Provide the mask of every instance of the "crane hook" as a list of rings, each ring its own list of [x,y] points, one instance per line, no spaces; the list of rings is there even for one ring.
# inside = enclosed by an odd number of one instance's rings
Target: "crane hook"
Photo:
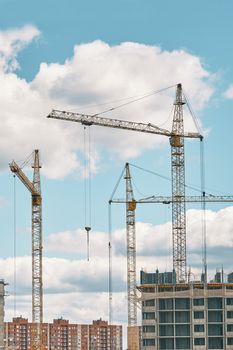
[[[89,232],[91,231],[91,227],[87,227],[86,225],[85,229],[87,234],[87,261],[89,261]]]

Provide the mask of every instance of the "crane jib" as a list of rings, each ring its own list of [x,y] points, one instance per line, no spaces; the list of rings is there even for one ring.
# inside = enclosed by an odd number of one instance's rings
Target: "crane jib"
[[[46,117],[49,118],[77,122],[83,125],[88,126],[96,125],[97,126],[102,126],[112,128],[116,128],[133,131],[140,132],[148,133],[173,137],[198,138],[202,141],[203,137],[201,134],[193,132],[185,132],[181,134],[176,132],[160,128],[155,125],[151,123],[141,123],[124,120],[108,118],[104,118],[100,117],[96,114],[92,115],[83,114],[79,113],[62,111],[56,110],[52,110],[52,112]]]

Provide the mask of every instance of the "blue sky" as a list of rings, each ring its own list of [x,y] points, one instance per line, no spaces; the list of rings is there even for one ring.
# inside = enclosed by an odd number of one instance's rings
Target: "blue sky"
[[[126,161],[170,177],[170,152],[168,140],[107,129],[91,128],[91,165],[92,209],[91,260],[89,266],[86,261],[84,196],[84,178],[83,129],[80,125],[45,119],[52,108],[58,108],[93,113],[118,105],[114,101],[134,96],[139,96],[181,82],[205,133],[205,167],[207,192],[215,194],[233,194],[231,160],[232,138],[233,76],[231,43],[233,27],[232,18],[233,5],[231,1],[172,1],[54,1],[44,2],[0,0],[0,80],[2,88],[0,99],[1,112],[0,153],[1,182],[0,199],[1,240],[0,251],[0,278],[5,278],[12,294],[13,216],[13,179],[7,165],[13,158],[17,161],[24,160],[37,146],[41,151],[42,165],[43,217],[45,292],[49,306],[45,315],[48,320],[61,315],[77,322],[88,322],[101,316],[107,318],[107,262],[108,201]],[[170,246],[171,234],[169,226],[171,208],[149,206],[138,209],[138,267],[167,269],[171,268]],[[209,205],[208,219],[209,261],[211,273],[223,263],[227,271],[231,270],[228,257],[232,246],[232,208],[224,205]],[[115,305],[115,322],[126,322],[126,313],[121,312],[121,305],[125,305],[125,282],[126,276],[124,222],[125,208],[115,206],[113,210],[113,222],[115,249],[114,285],[119,303]],[[165,123],[171,110],[175,89],[168,94],[158,95],[107,114],[105,116],[170,125]],[[18,180],[17,185],[17,253],[19,257],[18,268],[30,265],[30,195]],[[189,207],[188,251],[190,256],[188,261],[197,273],[201,267],[201,248],[194,236],[200,221],[200,207]],[[141,197],[136,188],[145,195],[158,194],[170,194],[170,183],[133,169],[136,196]],[[200,187],[199,145],[197,140],[186,144],[186,181]],[[70,301],[69,293],[73,293],[73,299],[83,290],[89,293],[86,303],[93,297],[93,277],[101,303],[98,315],[93,312],[87,313],[87,305],[78,305],[74,308]],[[30,268],[27,280],[18,282],[17,288],[19,293],[18,310],[30,318]],[[8,297],[6,318],[12,316],[12,298]],[[122,183],[118,193],[121,198],[125,194]],[[194,129],[188,115],[187,129]],[[62,300],[63,307],[56,309],[57,300]],[[155,251],[159,243],[163,246],[162,251]]]

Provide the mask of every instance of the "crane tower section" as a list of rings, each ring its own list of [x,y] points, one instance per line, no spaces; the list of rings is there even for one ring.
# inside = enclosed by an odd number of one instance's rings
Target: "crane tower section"
[[[135,223],[135,216],[136,202],[134,198],[133,190],[131,180],[131,176],[128,163],[126,163],[125,171],[126,189],[126,216],[127,250],[127,280],[128,302],[128,326],[137,326],[137,306],[136,283],[136,246]]]
[[[184,137],[183,108],[184,102],[182,98],[182,88],[181,84],[178,84],[176,94],[172,131],[172,135],[170,138],[171,152],[172,198],[172,228],[173,250],[173,268],[176,272],[177,282],[185,282],[187,273],[186,254],[186,222],[185,199],[185,167],[184,144]]]
[[[43,296],[42,287],[42,199],[41,195],[40,174],[40,170],[39,151],[35,149],[34,156],[34,162],[33,166],[34,171],[33,176],[33,183],[35,192],[32,196],[32,278],[32,297],[33,303],[32,312],[33,310],[32,316],[33,322],[39,323],[43,322],[43,315],[42,300]]]
[[[10,164],[10,169],[21,181],[31,193],[32,215],[32,322],[37,323],[38,326],[36,331],[32,340],[33,348],[36,349],[40,349],[41,339],[40,326],[43,321],[43,294],[42,271],[42,201],[40,181],[40,167],[39,150],[35,150],[33,153],[33,181],[31,182],[22,170],[18,164],[14,160]]]

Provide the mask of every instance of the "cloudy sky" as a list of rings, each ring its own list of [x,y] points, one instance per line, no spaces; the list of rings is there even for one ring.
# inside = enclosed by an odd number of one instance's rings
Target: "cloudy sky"
[[[230,0],[221,2],[214,0],[187,2],[183,0],[171,1],[108,0],[92,1],[58,1],[0,0],[0,121],[0,218],[1,222],[0,277],[9,283],[6,304],[6,319],[10,320],[13,315],[14,267],[14,248],[17,256],[16,313],[31,318],[30,195],[18,179],[15,184],[7,165],[13,158],[20,164],[36,149],[40,149],[42,166],[41,172],[43,207],[44,300],[46,321],[62,316],[73,322],[89,322],[100,317],[108,319],[108,202],[126,161],[144,169],[170,177],[170,152],[168,138],[95,127],[85,131],[79,124],[45,119],[52,108],[94,114],[116,108],[103,116],[140,122],[148,122],[170,129],[175,87],[158,94],[152,93],[180,82],[205,135],[205,160],[206,192],[214,194],[233,194],[231,157],[232,141],[233,76],[231,43],[233,26],[231,18],[233,5]],[[172,269],[171,246],[171,208],[167,206],[146,205],[137,209],[137,267],[152,271],[158,267],[161,271]],[[208,205],[206,215],[209,276],[223,266],[226,272],[233,270],[230,257],[233,244],[233,207],[224,204]],[[113,271],[113,321],[123,323],[127,321],[126,302],[126,276],[125,209],[123,205],[114,205],[112,209]],[[187,241],[188,263],[197,279],[202,267],[202,214],[199,206],[189,206],[187,208]],[[170,181],[133,167],[131,167],[136,198],[153,195],[171,195]],[[186,141],[186,183],[200,189],[200,146],[198,141]],[[86,258],[86,236],[84,230],[86,224],[91,225],[90,242],[90,262]],[[185,114],[185,130],[197,131],[187,108]],[[124,180],[121,180],[115,197],[124,197]],[[152,96],[133,103],[125,104],[148,94]],[[29,167],[24,169],[30,179],[32,175]],[[16,228],[17,238],[14,246],[14,224]],[[187,187],[187,194],[197,194]],[[16,220],[14,220],[14,202],[16,207]]]

